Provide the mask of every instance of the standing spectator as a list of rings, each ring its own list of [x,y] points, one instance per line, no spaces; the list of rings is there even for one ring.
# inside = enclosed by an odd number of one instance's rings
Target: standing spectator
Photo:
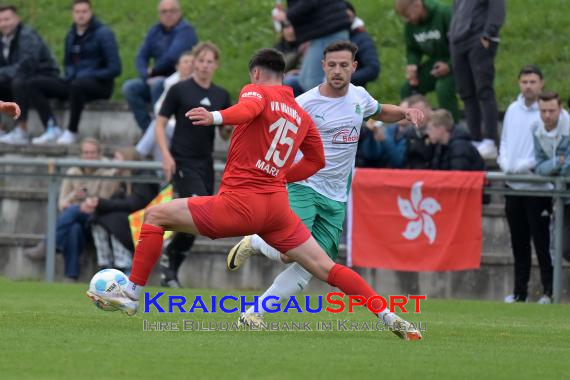
[[[75,282],[80,276],[80,257],[83,252],[87,235],[86,224],[90,214],[94,211],[96,205],[93,201],[93,197],[108,198],[113,194],[117,186],[113,181],[81,178],[88,175],[103,176],[112,176],[116,174],[115,169],[101,169],[70,167],[65,174],[70,177],[63,180],[60,191],[58,205],[60,213],[57,220],[56,233],[56,249],[63,254],[65,266],[64,274],[67,281]],[[101,160],[101,149],[98,140],[91,138],[86,138],[80,143],[81,160]],[[26,251],[24,255],[33,260],[40,260],[45,258],[46,252],[46,245],[44,240],[37,246]]]
[[[440,109],[433,112],[427,124],[426,131],[431,143],[437,146],[434,155],[430,168],[436,170],[482,171],[485,167],[484,162],[477,150],[471,142],[471,138],[469,132],[461,127],[454,125],[453,117],[448,110]]]
[[[66,145],[75,143],[78,139],[78,130],[81,114],[86,103],[98,99],[108,99],[112,95],[114,84],[114,78],[121,74],[121,63],[114,33],[94,16],[90,0],[74,0],[72,8],[73,24],[65,39],[64,62],[64,79],[44,76],[30,79],[27,83],[28,92],[31,105],[37,109],[41,120],[46,130],[42,135],[32,140],[32,144],[43,144],[54,143]],[[50,97],[70,101],[70,117],[67,130],[63,131],[57,123],[49,101]]]
[[[193,48],[194,62],[194,71],[191,78],[176,84],[170,88],[159,112],[156,123],[156,138],[163,157],[163,167],[167,180],[172,179],[177,196],[182,198],[209,195],[213,194],[214,184],[213,152],[216,127],[195,126],[185,115],[191,108],[202,107],[211,110],[223,109],[231,105],[230,96],[226,90],[214,84],[213,79],[219,63],[219,50],[213,43],[200,43]],[[184,233],[176,233],[167,248],[161,261],[162,271],[161,285],[171,287],[180,287],[177,275],[186,253],[192,246],[196,236]],[[176,119],[174,134],[169,148],[165,134],[165,127],[169,118],[174,115]],[[221,137],[227,140],[231,132],[231,127],[220,127],[219,132]]]
[[[273,14],[274,20],[282,22],[288,21],[293,25],[298,43],[311,42],[303,59],[299,80],[302,90],[306,91],[322,83],[324,79],[324,73],[321,62],[324,49],[329,44],[338,40],[349,40],[349,31],[350,23],[346,9],[346,3],[342,0],[288,0],[288,8],[286,12],[278,8]]]
[[[401,97],[405,98],[415,93],[426,94],[435,90],[439,106],[450,111],[457,123],[459,116],[454,77],[452,73],[448,34],[451,21],[451,10],[449,6],[441,4],[434,0],[396,0],[395,9],[405,22],[404,32],[405,36],[407,67],[406,66],[407,78],[401,90]]]
[[[499,42],[499,31],[504,21],[506,12],[504,0],[454,0],[453,7],[453,17],[450,29],[449,36],[453,70],[458,92],[464,104],[467,123],[473,139],[477,142],[479,151],[484,158],[497,158],[497,139],[498,109],[493,85],[495,74],[494,62]]]
[[[154,116],[158,115],[163,102],[169,90],[174,84],[187,79],[192,75],[194,57],[192,51],[185,51],[180,57],[176,67],[177,71],[166,79],[164,83],[164,90],[161,96],[154,106]],[[146,130],[136,146],[137,153],[143,157],[151,155],[154,161],[162,161],[162,156],[160,148],[156,142],[156,117]],[[175,118],[171,116],[165,128],[168,145],[170,145],[175,125]]]
[[[350,22],[351,22],[349,39],[359,48],[356,54],[357,67],[352,76],[351,83],[357,86],[366,87],[366,84],[377,79],[380,73],[380,64],[378,52],[374,41],[365,29],[363,20],[356,16],[356,11],[352,3],[345,1]]]
[[[182,17],[182,11],[178,0],[161,0],[158,6],[159,22],[150,28],[136,58],[136,68],[140,77],[125,82],[122,89],[124,95],[133,113],[139,127],[144,132],[149,125],[151,120],[149,108],[156,103],[163,91],[164,79],[175,72],[175,66],[181,54],[185,51],[190,50],[197,43],[198,39],[193,27]]]
[[[549,199],[544,197],[520,196],[512,196],[508,195],[504,197],[506,202],[505,211],[510,231],[512,248],[514,260],[514,293],[505,297],[505,303],[526,302],[531,264],[531,238],[534,245],[541,268],[542,283],[551,284],[552,270],[545,262],[549,254],[549,232],[551,203]],[[532,126],[540,121],[538,97],[544,87],[543,74],[539,67],[532,65],[527,65],[521,69],[518,76],[520,93],[516,100],[507,109],[504,119],[499,152],[498,163],[502,171],[509,174],[530,174],[536,165],[534,149]],[[545,187],[539,184],[515,182],[506,182],[507,186],[515,190],[530,190]],[[547,285],[547,289],[551,294],[551,285]]]
[[[4,100],[14,100],[21,108],[21,116],[18,122],[18,127],[8,134],[0,138],[0,143],[13,144],[28,144],[28,139],[27,129],[28,103],[25,86],[25,80],[37,76],[44,76],[55,78],[59,75],[59,69],[53,55],[47,45],[35,31],[22,23],[15,7],[10,5],[0,6],[0,29],[2,41],[2,50],[0,56],[0,98]],[[5,134],[0,129],[0,135]]]

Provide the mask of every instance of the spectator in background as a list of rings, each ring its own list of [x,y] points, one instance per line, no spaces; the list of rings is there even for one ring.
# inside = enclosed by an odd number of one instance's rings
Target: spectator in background
[[[285,61],[285,75],[283,81],[284,85],[291,86],[296,97],[304,92],[303,91],[299,82],[299,75],[303,57],[308,46],[308,43],[300,44],[297,42],[294,29],[291,23],[287,19],[281,23],[282,27],[280,41],[273,47],[277,50],[283,53]]]
[[[118,185],[112,181],[108,181],[96,179],[86,179],[81,177],[88,175],[105,176],[114,176],[117,172],[113,169],[100,169],[73,167],[68,169],[66,173],[69,177],[63,180],[61,185],[58,203],[60,213],[57,220],[56,233],[56,249],[63,254],[65,265],[64,275],[67,281],[75,282],[80,276],[80,257],[83,252],[87,235],[86,224],[89,216],[95,209],[96,205],[93,201],[93,197],[109,198],[115,191]],[[81,160],[101,160],[101,148],[97,139],[87,138],[80,143]],[[29,259],[38,260],[44,259],[46,254],[46,245],[44,240],[37,246],[26,251],[25,254]]]
[[[278,8],[273,14],[274,21],[284,22],[288,21],[293,25],[298,43],[310,42],[309,46],[303,60],[299,80],[301,90],[306,91],[322,83],[325,75],[321,64],[324,48],[331,43],[340,40],[349,40],[349,31],[350,23],[346,9],[346,3],[342,0],[288,0],[288,8],[286,12]]]
[[[497,139],[498,109],[493,85],[495,73],[494,62],[499,42],[499,31],[504,21],[506,12],[504,0],[454,0],[453,7],[453,16],[449,34],[453,71],[458,92],[464,104],[467,123],[472,137],[478,145],[478,150],[484,158],[497,158]]]
[[[193,49],[194,61],[194,71],[191,78],[173,85],[168,92],[159,112],[156,123],[156,138],[163,157],[163,167],[167,180],[173,179],[174,190],[180,198],[209,195],[214,193],[214,177],[213,156],[215,133],[217,128],[221,137],[226,140],[230,137],[232,127],[196,126],[185,116],[188,110],[200,107],[210,110],[224,109],[231,106],[230,94],[225,90],[213,83],[213,78],[219,64],[220,52],[214,44],[206,42],[197,44]],[[166,248],[161,263],[162,274],[161,285],[169,287],[181,287],[178,278],[178,271],[193,243],[196,236],[184,233],[176,233],[171,242]],[[172,142],[169,147],[165,134],[165,126],[173,115],[176,119]]]
[[[553,175],[570,176],[570,123],[568,111],[561,109],[559,96],[555,93],[545,93],[540,96],[540,104],[541,122],[535,122],[534,140],[534,144],[537,163],[536,172],[542,175]],[[570,262],[570,201],[566,199],[564,209],[563,252],[563,257]],[[555,100],[559,101],[557,108]]]
[[[124,83],[122,90],[137,123],[143,133],[152,121],[149,112],[149,108],[156,103],[163,91],[164,79],[175,72],[175,66],[180,56],[184,51],[191,50],[198,40],[197,36],[192,26],[182,18],[182,11],[178,0],[161,0],[158,6],[159,23],[155,24],[148,32],[144,41],[138,52],[136,59],[136,68],[140,78],[130,79]]]
[[[192,75],[194,57],[192,51],[185,51],[180,57],[176,67],[177,71],[166,79],[164,83],[164,90],[161,96],[154,106],[154,116],[158,115],[163,102],[169,90],[174,84],[187,79]],[[154,161],[162,161],[162,155],[159,147],[156,141],[156,117],[151,123],[136,146],[137,153],[143,157],[151,155]],[[168,145],[170,145],[176,122],[174,116],[168,120],[165,130]]]
[[[405,37],[407,68],[406,66],[407,78],[401,90],[402,99],[406,98],[415,93],[426,94],[435,90],[439,106],[450,111],[455,121],[459,122],[459,116],[455,85],[452,69],[449,47],[448,34],[451,21],[451,10],[449,6],[440,4],[434,0],[396,0],[395,5],[396,12],[405,20],[404,33]]]
[[[118,269],[126,273],[130,271],[134,249],[134,245],[130,229],[129,215],[134,212],[145,208],[159,192],[159,184],[151,183],[121,183],[120,187],[110,198],[94,197],[89,201],[95,206],[90,218],[90,225],[97,253],[97,261],[100,269],[111,268]],[[115,160],[122,161],[136,161],[140,159],[134,148],[121,148],[115,154]],[[153,175],[142,171],[132,171],[126,170],[116,173],[120,176],[133,176],[147,174]]]
[[[434,146],[430,141],[426,133],[427,121],[431,115],[432,111],[431,106],[425,97],[421,95],[415,95],[408,98],[409,107],[419,108],[425,116],[423,123],[418,125],[417,128],[408,128],[405,135],[406,141],[406,153],[404,161],[404,167],[408,169],[429,169],[434,156]]]
[[[27,89],[31,106],[37,109],[40,118],[46,130],[41,136],[32,139],[32,144],[45,144],[54,143],[66,145],[76,143],[78,139],[78,130],[81,114],[86,103],[98,99],[107,99],[111,97],[114,86],[114,79],[121,74],[121,63],[115,36],[111,29],[104,25],[94,16],[90,0],[74,0],[72,8],[73,24],[65,39],[64,60],[64,79],[45,76],[33,78],[27,81]],[[62,100],[69,100],[70,106],[70,116],[67,130],[63,131],[57,122],[50,104],[49,98],[56,98]]]
[[[471,138],[469,132],[461,127],[454,125],[454,121],[451,114],[448,110],[440,109],[432,113],[427,123],[426,132],[429,138],[430,142],[436,146],[434,155],[430,169],[436,170],[483,171],[485,168],[484,162],[477,150],[471,142]]]
[[[22,23],[15,7],[10,5],[0,6],[0,30],[2,42],[2,48],[0,56],[0,98],[4,100],[14,100],[21,108],[21,116],[18,122],[18,127],[8,134],[3,136],[4,132],[0,130],[0,143],[11,144],[15,145],[28,143],[27,125],[28,105],[28,97],[26,93],[25,80],[39,76],[44,76],[52,78],[57,78],[59,74],[59,69],[55,58],[42,38],[32,29]]]
[[[513,294],[506,296],[505,303],[526,302],[531,264],[531,238],[541,267],[541,276],[544,281],[551,284],[552,270],[547,268],[552,265],[545,263],[549,252],[550,236],[549,232],[551,203],[550,199],[543,197],[505,195],[506,204],[505,211],[510,231],[514,263],[515,280]],[[530,174],[535,167],[536,163],[532,127],[540,122],[538,99],[544,85],[543,74],[539,67],[532,65],[527,65],[521,69],[518,76],[520,93],[516,101],[508,107],[504,117],[498,161],[499,166],[503,172],[511,174]],[[529,190],[549,187],[544,184],[513,182],[507,182],[506,186],[515,190]],[[547,285],[549,296],[541,298],[541,302],[550,302],[551,290],[552,285]]]
[[[355,59],[357,62],[357,66],[356,70],[352,75],[351,83],[357,86],[366,87],[367,83],[372,82],[377,79],[380,73],[380,64],[378,52],[374,41],[365,29],[363,20],[357,17],[355,9],[351,2],[345,1],[350,22],[351,22],[349,39],[358,47]]]
[[[365,161],[361,166],[383,168],[403,168],[406,150],[406,136],[409,128],[416,128],[404,119],[397,123],[388,125],[381,122],[370,119],[365,124],[368,131],[362,142],[362,157]],[[405,100],[400,103],[400,107],[405,109],[409,108],[408,100]]]

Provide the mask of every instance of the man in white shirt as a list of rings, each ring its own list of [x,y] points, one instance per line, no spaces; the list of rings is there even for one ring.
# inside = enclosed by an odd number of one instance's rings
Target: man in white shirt
[[[550,199],[545,197],[519,196],[506,196],[506,205],[505,210],[511,235],[511,241],[515,263],[515,276],[514,293],[505,297],[505,302],[509,303],[518,302],[526,302],[531,268],[531,237],[534,244],[541,269],[541,277],[544,289],[544,295],[540,298],[539,303],[551,303],[552,287],[552,267],[549,250],[550,239],[549,230],[551,210],[552,209]],[[519,74],[519,85],[521,93],[516,100],[508,108],[505,114],[499,152],[498,163],[503,172],[517,174],[530,174],[536,165],[532,129],[533,124],[540,121],[540,113],[538,103],[538,97],[544,85],[543,74],[537,66],[529,65],[522,68]],[[546,185],[540,184],[507,182],[507,186],[516,190],[535,189]]]

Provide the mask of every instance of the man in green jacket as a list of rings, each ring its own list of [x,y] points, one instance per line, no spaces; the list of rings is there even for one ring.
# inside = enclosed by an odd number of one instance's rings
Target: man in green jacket
[[[436,92],[439,106],[450,111],[456,122],[459,120],[458,109],[454,79],[452,73],[448,36],[448,32],[451,21],[451,10],[449,6],[443,5],[434,0],[395,0],[395,11],[405,20],[405,35],[407,66],[407,79],[401,90],[402,99],[408,97],[414,93],[419,93],[423,95],[432,91]]]

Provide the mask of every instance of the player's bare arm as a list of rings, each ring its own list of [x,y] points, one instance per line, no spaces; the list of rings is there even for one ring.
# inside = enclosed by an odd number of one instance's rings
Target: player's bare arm
[[[9,115],[15,119],[18,119],[21,113],[20,107],[16,103],[12,102],[4,102],[0,101],[0,112],[5,113]]]
[[[202,107],[195,108],[189,111],[185,115],[196,125],[204,126],[225,124],[234,125],[238,125],[247,123],[254,119],[263,111],[263,105],[258,102],[245,99],[242,98],[238,103],[222,111],[216,111],[210,112]]]
[[[163,158],[162,159],[162,165],[164,172],[166,180],[170,181],[176,169],[176,165],[174,160],[170,152],[168,145],[165,128],[168,121],[166,117],[158,115],[156,120],[155,131],[155,137]]]
[[[418,109],[414,108],[403,108],[399,106],[387,104],[383,104],[382,108],[380,113],[371,118],[385,122],[392,123],[405,119],[409,121],[416,126],[421,125],[425,117],[422,111]]]

